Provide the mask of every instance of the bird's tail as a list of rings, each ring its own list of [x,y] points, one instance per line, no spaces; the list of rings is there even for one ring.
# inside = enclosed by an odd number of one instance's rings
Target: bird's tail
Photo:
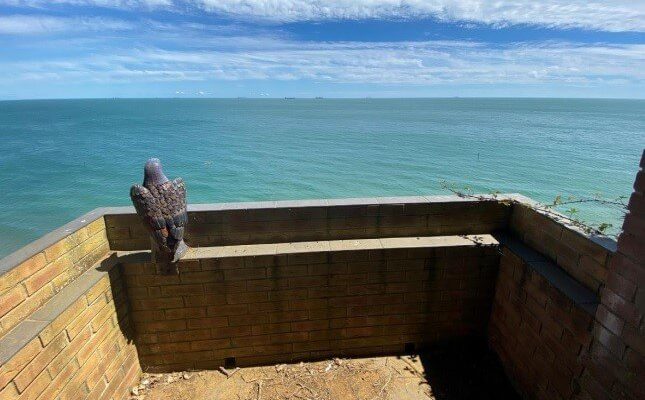
[[[181,258],[186,252],[189,248],[186,244],[183,239],[181,240],[175,244],[173,254],[173,258],[172,262],[178,262]]]

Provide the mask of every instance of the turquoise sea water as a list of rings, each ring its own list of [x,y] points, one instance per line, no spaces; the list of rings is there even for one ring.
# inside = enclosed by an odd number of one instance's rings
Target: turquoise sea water
[[[268,99],[177,99],[107,100],[0,101],[0,256],[8,254],[62,224],[98,206],[129,205],[129,186],[142,180],[142,165],[149,156],[161,157],[168,177],[182,176],[187,183],[189,203],[233,201],[408,195],[447,193],[440,185],[444,180],[459,186],[470,185],[476,192],[519,192],[542,201],[551,201],[557,194],[583,196],[599,193],[609,197],[629,195],[641,152],[645,146],[645,100],[513,99],[298,99],[294,100]],[[593,204],[579,207],[581,217],[593,222],[610,222],[619,227],[621,212]]]

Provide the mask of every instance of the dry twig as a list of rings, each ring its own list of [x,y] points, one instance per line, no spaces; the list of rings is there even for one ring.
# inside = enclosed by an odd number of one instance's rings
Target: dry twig
[[[239,366],[232,370],[228,370],[221,366],[217,369],[221,372],[227,377],[227,379],[231,377],[233,375],[240,370]]]

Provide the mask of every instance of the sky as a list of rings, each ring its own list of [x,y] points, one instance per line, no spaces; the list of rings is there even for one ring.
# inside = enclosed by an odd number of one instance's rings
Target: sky
[[[586,97],[645,98],[645,0],[319,0],[0,0],[0,99],[148,97],[474,97]]]

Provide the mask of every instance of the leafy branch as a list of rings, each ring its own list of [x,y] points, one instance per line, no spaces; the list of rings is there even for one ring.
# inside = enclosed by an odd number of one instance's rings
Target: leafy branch
[[[583,220],[578,217],[579,210],[574,206],[578,204],[592,203],[599,204],[619,209],[625,215],[627,211],[627,196],[620,196],[616,198],[604,198],[599,193],[590,198],[577,198],[573,196],[568,196],[564,198],[560,195],[556,196],[552,202],[547,204],[537,203],[533,208],[556,219],[563,219],[568,223],[579,228],[588,234],[604,235],[614,237],[618,236],[608,232],[614,226],[610,223],[604,222],[595,224]],[[508,198],[500,198],[501,191],[491,191],[486,195],[474,194],[472,187],[466,185],[461,188],[442,180],[441,185],[442,188],[451,192],[459,197],[476,199],[482,201],[498,201],[509,206],[520,202],[516,200]],[[565,206],[569,206],[564,211],[565,215],[557,210]]]

